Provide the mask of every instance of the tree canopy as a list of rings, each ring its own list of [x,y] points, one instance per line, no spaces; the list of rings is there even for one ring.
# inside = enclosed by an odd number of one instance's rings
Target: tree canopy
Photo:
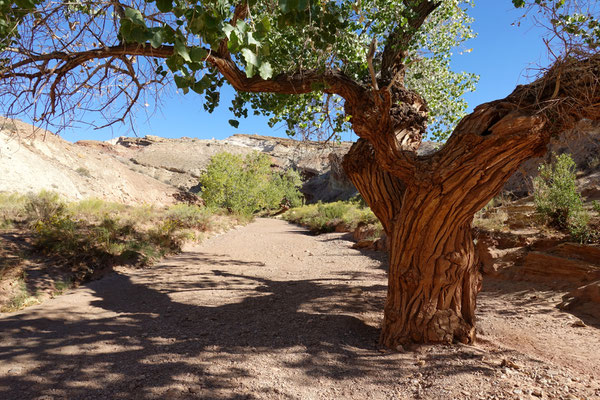
[[[453,52],[471,51],[463,43],[474,36],[466,10],[473,5],[471,0],[367,0],[345,1],[276,0],[215,0],[199,2],[184,0],[133,1],[124,3],[114,0],[78,0],[67,2],[47,0],[0,1],[1,101],[6,114],[28,113],[33,120],[44,120],[60,127],[66,125],[83,110],[101,113],[106,124],[122,121],[130,115],[133,106],[156,93],[157,88],[171,81],[185,93],[192,91],[202,95],[205,109],[211,113],[219,103],[221,87],[227,82],[238,90],[230,108],[233,116],[229,123],[237,127],[237,118],[246,117],[250,111],[269,116],[271,125],[284,121],[289,134],[336,133],[349,128],[347,114],[343,109],[343,94],[336,89],[331,77],[366,84],[401,79],[404,86],[419,93],[427,101],[429,136],[444,141],[468,107],[461,95],[474,89],[478,77],[472,73],[451,71],[450,60]],[[600,34],[596,7],[579,0],[513,0],[514,6],[525,8],[536,15],[565,46],[596,48]]]
[[[85,109],[101,112],[109,123],[127,115],[146,89],[154,90],[169,79],[185,93],[192,91],[203,95],[205,109],[212,112],[219,102],[219,90],[227,81],[239,90],[231,106],[235,118],[246,117],[250,110],[270,116],[272,124],[285,120],[289,132],[339,131],[349,128],[340,95],[327,75],[363,83],[370,83],[369,63],[376,74],[389,82],[394,78],[391,66],[397,53],[402,52],[403,78],[407,86],[423,94],[429,103],[431,136],[443,139],[467,109],[461,94],[474,89],[476,75],[450,70],[450,59],[453,51],[467,51],[461,43],[474,36],[466,10],[471,4],[471,0],[453,0],[437,2],[363,0],[353,1],[266,0],[250,1],[219,0],[200,2],[180,0],[135,1],[125,4],[117,1],[79,0],[66,3],[52,1],[20,0],[2,2],[0,24],[3,51],[2,92],[4,106],[7,111],[28,112],[35,118],[53,121],[60,125],[73,116],[71,111]],[[109,110],[108,102],[121,109]]]

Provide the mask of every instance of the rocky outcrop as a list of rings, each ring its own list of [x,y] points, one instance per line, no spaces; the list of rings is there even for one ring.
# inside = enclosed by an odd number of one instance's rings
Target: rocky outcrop
[[[169,204],[174,202],[173,195],[178,191],[171,186],[145,175],[132,170],[133,164],[120,161],[114,156],[118,153],[107,145],[98,145],[87,142],[81,145],[75,145],[46,130],[34,128],[30,125],[16,120],[1,119],[0,124],[0,191],[25,193],[30,192],[38,192],[43,189],[57,192],[67,199],[76,200],[92,197],[101,198],[105,200],[129,204]]]
[[[350,181],[344,171],[341,164],[343,156],[333,152],[328,155],[330,169],[324,173],[315,176],[305,182],[301,190],[305,196],[308,203],[314,203],[319,201],[326,202],[341,200],[347,200],[358,195],[358,191]]]
[[[307,182],[302,190],[309,201],[331,201],[351,198],[357,191],[346,178],[338,162],[351,146],[349,142],[323,144],[318,142],[304,141],[255,135],[234,135],[224,140],[211,140],[187,138],[175,139],[166,139],[153,136],[147,136],[143,138],[120,138],[116,143],[115,147],[134,164],[136,170],[181,189],[195,192],[199,192],[198,180],[213,156],[222,152],[244,155],[257,151],[267,154],[272,158],[273,166],[280,169],[294,168],[299,171]]]
[[[559,306],[559,308],[570,311],[587,314],[600,319],[600,280],[599,280],[580,287],[570,292],[563,297],[563,301]]]
[[[528,252],[524,259],[522,267],[520,271],[524,278],[538,281],[550,280],[558,283],[565,282],[588,282],[595,279],[600,279],[600,266],[588,261],[577,258],[577,254],[564,255],[553,252],[553,248],[548,252],[538,252],[534,251]]]

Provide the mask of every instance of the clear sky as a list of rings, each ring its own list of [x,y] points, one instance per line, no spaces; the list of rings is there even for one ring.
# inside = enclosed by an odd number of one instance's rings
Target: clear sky
[[[519,84],[526,83],[535,73],[534,69],[547,64],[546,50],[541,38],[542,31],[524,20],[520,27],[512,24],[518,21],[523,11],[514,9],[510,0],[476,0],[476,6],[469,11],[475,19],[473,27],[478,36],[465,44],[466,48],[473,48],[471,53],[457,54],[453,60],[453,69],[477,73],[480,77],[476,92],[467,94],[465,97],[471,109],[481,103],[505,97]],[[130,125],[118,125],[102,130],[82,128],[65,130],[60,134],[66,139],[72,141],[86,139],[105,140],[120,136],[143,136],[148,134],[172,138],[185,136],[189,137],[222,139],[236,133],[255,134],[274,136],[285,136],[285,128],[268,128],[267,118],[252,116],[240,120],[239,128],[235,129],[226,122],[232,117],[228,109],[233,95],[232,88],[226,87],[221,94],[221,106],[211,115],[203,110],[201,97],[192,92],[187,95],[177,94],[166,94],[161,98],[163,105],[154,115],[148,117],[144,111],[135,113],[136,127],[135,135],[131,130]],[[343,135],[342,140],[355,140],[350,133]]]

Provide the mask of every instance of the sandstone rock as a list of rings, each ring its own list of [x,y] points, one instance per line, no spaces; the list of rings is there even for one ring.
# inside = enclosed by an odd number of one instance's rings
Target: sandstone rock
[[[550,250],[551,253],[562,256],[576,259],[588,262],[599,267],[600,267],[600,246],[596,245],[584,245],[568,242],[559,244]]]
[[[592,280],[600,278],[600,267],[585,261],[565,257],[551,253],[532,251],[526,255],[520,272],[523,277],[538,280],[548,280],[566,282],[588,282]]]
[[[572,311],[575,310],[591,315],[597,318],[600,318],[600,280],[599,280],[580,287],[570,292],[563,297],[563,302],[559,304],[559,308]]]
[[[175,188],[132,170],[132,164],[124,163],[95,145],[75,145],[62,139],[51,132],[35,128],[21,121],[2,118],[0,124],[10,122],[11,129],[0,129],[0,191],[25,193],[46,190],[56,191],[69,200],[78,200],[91,197],[128,204],[149,204],[164,205],[173,203],[172,194],[176,192]]]
[[[334,231],[340,233],[348,232],[350,231],[350,227],[345,223],[343,222],[339,222],[335,227]]]
[[[375,241],[374,239],[362,239],[352,245],[352,248],[357,249],[372,249],[374,245]]]
[[[359,242],[367,238],[372,239],[376,236],[377,228],[373,225],[369,225],[363,222],[360,222],[355,229],[353,233],[353,237],[355,241]]]
[[[314,203],[319,201],[326,202],[341,200],[347,200],[357,195],[359,193],[346,175],[342,166],[342,160],[343,156],[335,152],[331,152],[328,156],[330,171],[317,175],[305,182],[301,190],[305,196],[308,203]]]

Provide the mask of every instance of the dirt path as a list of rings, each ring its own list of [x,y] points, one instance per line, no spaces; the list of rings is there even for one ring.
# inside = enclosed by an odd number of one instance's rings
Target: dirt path
[[[101,280],[29,309],[0,317],[0,399],[418,399],[600,399],[600,330],[594,326],[571,327],[576,318],[552,307],[558,295],[520,283],[490,282],[480,297],[479,325],[482,332],[477,346],[423,346],[396,353],[377,348],[378,329],[386,288],[384,261],[380,253],[363,253],[352,249],[342,234],[312,236],[302,229],[278,220],[260,219],[250,225],[213,238],[148,270],[122,269]]]

